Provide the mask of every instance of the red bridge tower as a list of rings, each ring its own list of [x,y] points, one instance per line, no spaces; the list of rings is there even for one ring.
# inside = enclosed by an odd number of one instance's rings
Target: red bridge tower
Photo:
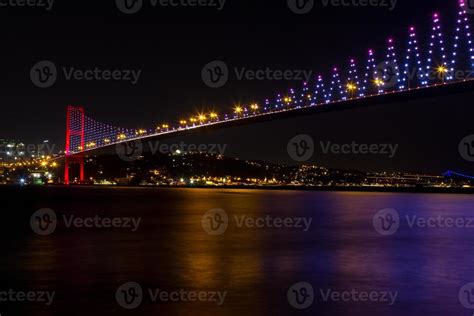
[[[66,130],[65,162],[64,184],[69,184],[70,179],[69,178],[70,165],[75,164],[79,164],[80,171],[79,174],[79,179],[82,183],[84,180],[84,154],[83,152],[85,148],[85,122],[84,107],[79,107],[69,106],[67,107]]]

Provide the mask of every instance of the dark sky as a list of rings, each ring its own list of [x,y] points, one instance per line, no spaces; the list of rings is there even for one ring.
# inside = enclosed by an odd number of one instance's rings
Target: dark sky
[[[65,128],[65,107],[69,104],[85,106],[88,115],[111,125],[126,127],[153,127],[158,123],[174,121],[206,109],[214,109],[220,112],[228,111],[235,103],[257,101],[300,86],[300,82],[236,80],[234,75],[224,87],[216,89],[208,88],[201,79],[201,68],[212,60],[224,60],[230,68],[266,69],[301,69],[325,74],[334,65],[344,65],[349,57],[360,58],[365,64],[367,48],[385,49],[386,38],[392,36],[406,46],[408,25],[415,24],[421,31],[430,27],[432,12],[439,11],[445,15],[451,31],[458,0],[399,0],[393,12],[385,8],[324,7],[320,0],[309,14],[299,15],[288,9],[286,0],[247,1],[227,0],[223,11],[205,7],[191,8],[150,7],[147,3],[138,14],[126,15],[118,11],[114,1],[58,1],[50,12],[40,8],[0,8],[1,31],[0,70],[0,99],[2,118],[0,137],[15,138],[30,144],[47,139],[63,148]],[[297,134],[305,133],[320,141],[399,144],[399,152],[394,159],[363,156],[322,155],[317,148],[313,162],[327,166],[368,170],[409,170],[438,173],[451,169],[474,174],[474,168],[459,156],[458,143],[465,135],[474,134],[472,95],[468,95],[417,100],[407,103],[297,118],[220,131],[188,138],[188,142],[219,142],[228,144],[227,154],[247,158],[290,163],[286,148],[287,141]],[[123,82],[89,82],[67,81],[60,77],[53,87],[45,89],[36,88],[29,78],[30,67],[42,60],[50,60],[60,67],[142,70],[142,75],[136,85]]]

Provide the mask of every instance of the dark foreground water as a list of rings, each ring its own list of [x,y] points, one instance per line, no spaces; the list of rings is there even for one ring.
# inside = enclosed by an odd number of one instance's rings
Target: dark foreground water
[[[0,192],[2,251],[0,259],[0,312],[2,316],[29,315],[330,315],[474,315],[474,284],[474,240],[474,197],[467,195],[437,195],[381,193],[363,193],[186,189],[96,188],[63,187],[25,188],[2,187]]]

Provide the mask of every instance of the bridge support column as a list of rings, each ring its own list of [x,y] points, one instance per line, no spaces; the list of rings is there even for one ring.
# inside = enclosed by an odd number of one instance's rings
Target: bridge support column
[[[66,185],[70,184],[70,169],[71,165],[75,164],[79,164],[79,179],[80,183],[85,181],[84,160],[84,156],[80,155],[82,156],[66,156],[65,159],[64,181]]]
[[[70,181],[69,183],[69,160],[67,156],[65,158],[65,162],[64,179],[64,184],[69,185]]]

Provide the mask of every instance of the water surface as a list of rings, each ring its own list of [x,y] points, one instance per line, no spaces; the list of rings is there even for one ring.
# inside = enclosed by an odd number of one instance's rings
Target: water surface
[[[469,195],[384,193],[273,191],[261,190],[49,187],[26,188],[0,187],[0,198],[4,219],[1,224],[4,249],[0,261],[2,279],[0,289],[56,291],[52,306],[37,302],[0,302],[1,315],[293,315],[473,315],[471,311],[461,305],[458,296],[461,286],[474,281],[474,228],[436,228],[409,227],[405,216],[429,218],[441,215],[454,218],[474,217],[474,197]],[[138,218],[142,221],[135,232],[125,228],[94,228],[66,227],[62,217],[72,215],[82,218],[98,216],[102,218]],[[215,302],[151,302],[147,290],[227,293],[221,306]],[[308,231],[295,227],[238,227],[235,217],[255,219],[268,216],[272,219],[304,218],[311,221]],[[327,301],[321,295],[329,290],[338,292],[397,293],[395,302]],[[30,217],[37,209],[53,209],[59,218],[56,230],[49,236],[39,236],[30,228]],[[116,290],[126,282],[138,282],[145,293],[142,303],[136,309],[126,310],[116,300]],[[373,217],[379,211],[388,208],[396,209],[401,217],[400,227],[394,235],[382,236],[373,227]],[[209,235],[202,226],[203,213],[215,208],[224,209],[229,218],[228,227],[221,235]],[[297,282],[305,282],[313,287],[313,301],[307,309],[298,310],[288,301],[287,292]]]

